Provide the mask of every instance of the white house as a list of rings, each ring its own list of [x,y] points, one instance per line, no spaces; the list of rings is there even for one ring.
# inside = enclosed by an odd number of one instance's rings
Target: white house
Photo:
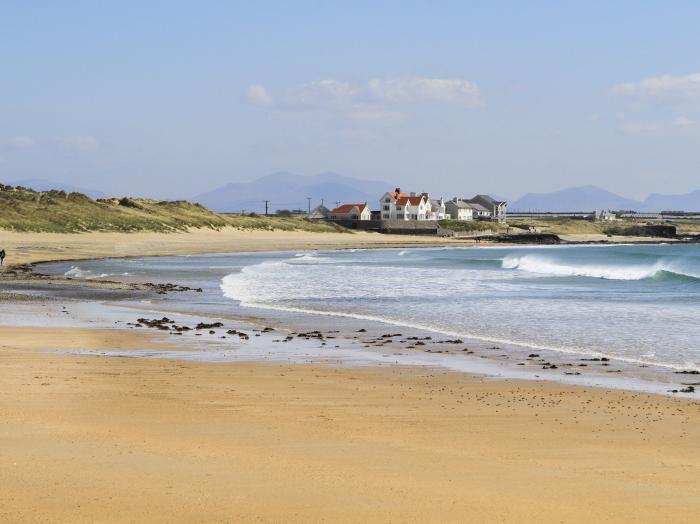
[[[488,215],[484,215],[483,218],[489,218],[501,222],[505,222],[507,214],[507,202],[503,201],[498,201],[487,195],[477,195],[468,202],[483,206],[489,212]]]
[[[473,217],[484,220],[488,220],[492,218],[492,212],[486,207],[479,203],[477,203],[473,201],[466,201],[467,205],[471,207],[475,216]]]
[[[595,220],[600,221],[614,221],[618,220],[617,215],[609,210],[596,210],[594,213]]]
[[[472,205],[461,199],[455,198],[445,203],[446,214],[453,220],[465,221],[474,220],[475,216],[475,211]]]
[[[361,204],[344,204],[330,211],[330,219],[347,220],[371,220],[371,211],[366,202]]]
[[[448,218],[447,215],[445,201],[441,198],[439,199],[429,199],[430,204],[431,208],[431,212],[428,216],[428,220],[444,220]]]
[[[311,211],[311,212],[308,216],[309,219],[313,219],[317,220],[326,219],[330,216],[331,211],[326,207],[322,204]]]
[[[395,191],[385,193],[380,200],[381,218],[385,220],[428,220],[432,213],[431,202],[426,192],[419,195],[415,193],[408,193],[402,192],[400,188],[396,188]]]

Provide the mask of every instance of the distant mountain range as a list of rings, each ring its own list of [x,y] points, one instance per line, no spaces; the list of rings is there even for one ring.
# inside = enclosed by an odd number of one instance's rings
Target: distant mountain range
[[[69,184],[41,179],[24,179],[5,182],[1,183],[15,187],[19,186],[29,188],[36,191],[62,190],[68,193],[77,192],[84,194],[94,199],[101,198],[105,198],[106,196],[103,192],[96,190],[74,186]]]
[[[581,211],[586,212],[601,209],[643,211],[655,212],[662,211],[691,211],[700,212],[700,190],[680,195],[668,195],[652,194],[642,201],[627,198],[594,186],[585,186],[561,190],[549,193],[529,193],[509,204],[509,211],[540,211],[544,212]]]
[[[332,173],[324,173],[313,176],[305,176],[283,172],[262,177],[252,182],[232,183],[195,196],[193,200],[216,211],[225,212],[255,212],[260,213],[265,211],[265,200],[269,201],[269,209],[271,213],[279,209],[307,209],[308,205],[307,197],[311,198],[312,209],[320,204],[322,200],[327,207],[331,208],[335,206],[335,202],[352,203],[368,202],[376,208],[376,203],[383,193],[394,188],[389,183],[377,181],[369,181]]]
[[[322,202],[331,209],[337,201],[345,203],[356,203],[369,202],[371,209],[377,209],[379,198],[384,192],[395,188],[390,182],[370,181],[328,172],[312,176],[306,176],[285,172],[278,172],[250,182],[231,183],[207,192],[196,195],[191,200],[198,202],[213,210],[223,212],[252,212],[261,213],[265,211],[265,200],[269,201],[268,209],[271,213],[283,209],[307,209],[308,204],[307,197],[311,198],[312,209]],[[700,190],[684,194],[668,195],[652,194],[642,201],[624,197],[592,185],[544,193],[529,193],[517,200],[509,202],[509,211],[578,211],[589,212],[600,209],[644,211],[683,211],[700,212]],[[43,179],[21,179],[2,183],[13,186],[23,186],[39,191],[55,189],[86,194],[94,199],[106,197],[101,191]],[[509,200],[495,195],[490,195],[499,200]],[[474,193],[479,192],[479,188],[474,186]]]

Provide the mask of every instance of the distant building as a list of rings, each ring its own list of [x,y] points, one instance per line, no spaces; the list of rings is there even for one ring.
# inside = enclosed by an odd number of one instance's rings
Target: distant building
[[[617,215],[609,210],[596,210],[594,213],[594,219],[597,221],[614,221],[618,220]]]
[[[650,220],[663,220],[662,214],[658,213],[629,212],[620,214],[620,218],[627,219]]]
[[[431,201],[427,193],[419,194],[402,192],[400,188],[396,188],[395,191],[385,193],[380,200],[381,218],[385,220],[428,220],[432,213]]]
[[[320,205],[313,209],[307,218],[312,219],[317,219],[315,220],[326,219],[330,217],[331,212],[328,208],[323,205]]]
[[[487,195],[477,195],[469,202],[480,205],[487,209],[489,211],[491,219],[501,222],[505,222],[507,213],[507,202],[503,201],[498,201]]]
[[[481,220],[489,220],[493,218],[493,215],[491,210],[479,203],[475,202],[472,200],[465,201],[469,207],[473,210],[474,217]]]
[[[429,199],[431,209],[428,220],[444,220],[447,218],[446,205],[443,199],[441,198],[439,199]]]
[[[330,211],[330,219],[347,220],[371,220],[371,211],[366,202],[361,204],[344,204]]]
[[[474,210],[471,205],[462,199],[455,198],[445,203],[446,215],[449,216],[452,220],[467,221],[474,220]]]

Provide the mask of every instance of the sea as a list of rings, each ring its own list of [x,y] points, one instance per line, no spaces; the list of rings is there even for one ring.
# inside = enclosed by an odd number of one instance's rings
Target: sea
[[[585,358],[604,357],[639,366],[675,370],[700,370],[700,245],[688,244],[623,245],[495,246],[346,250],[232,254],[116,259],[46,264],[41,270],[78,278],[110,278],[135,281],[170,282],[203,289],[200,293],[169,294],[170,308],[210,315],[250,316],[301,328],[341,326],[349,332],[366,323],[460,339],[483,345]]]

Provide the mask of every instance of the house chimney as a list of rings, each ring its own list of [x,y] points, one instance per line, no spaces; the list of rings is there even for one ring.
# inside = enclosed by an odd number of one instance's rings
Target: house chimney
[[[396,193],[400,193],[401,192],[401,188],[400,187],[396,187],[395,190]]]
[[[410,196],[413,197],[417,196],[416,195],[416,193],[414,192],[410,192]]]
[[[428,194],[427,192],[423,192],[422,194],[421,192],[421,196],[426,197],[424,198],[428,198]]]

